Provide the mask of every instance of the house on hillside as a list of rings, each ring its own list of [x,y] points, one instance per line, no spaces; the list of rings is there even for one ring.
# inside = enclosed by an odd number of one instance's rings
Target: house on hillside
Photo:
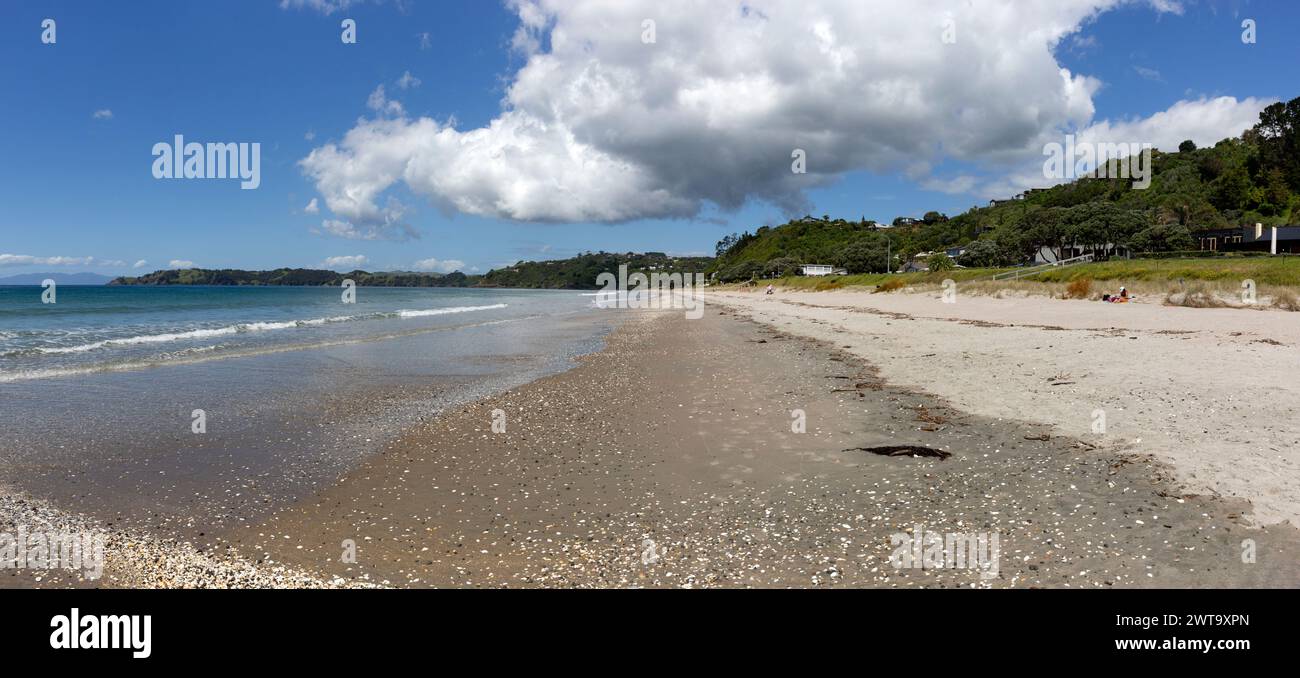
[[[903,273],[914,272],[929,272],[928,259],[935,253],[926,251],[918,253],[905,262],[899,272]]]
[[[1125,246],[1107,243],[1098,247],[1078,245],[1078,244],[1062,247],[1059,259],[1051,247],[1043,246],[1036,252],[1032,263],[1036,265],[1051,264],[1089,254],[1097,255],[1102,253],[1111,258],[1127,258],[1131,251]]]
[[[1276,253],[1281,254],[1300,254],[1300,226],[1265,227],[1259,224],[1242,229],[1242,239],[1239,244],[1239,250],[1244,251],[1271,253],[1274,235],[1276,229]]]
[[[1227,252],[1258,252],[1269,253],[1273,251],[1273,228],[1258,224],[1224,229],[1207,229],[1192,232],[1192,237],[1197,239],[1200,251]],[[1300,226],[1277,226],[1277,254],[1300,254]]]
[[[1235,250],[1243,240],[1245,233],[1245,227],[1234,227],[1223,229],[1207,229],[1193,232],[1192,237],[1198,241],[1198,250],[1203,251],[1213,252]]]
[[[846,269],[834,267],[830,265],[810,264],[804,264],[800,266],[801,275],[810,276],[844,275],[847,274]]]

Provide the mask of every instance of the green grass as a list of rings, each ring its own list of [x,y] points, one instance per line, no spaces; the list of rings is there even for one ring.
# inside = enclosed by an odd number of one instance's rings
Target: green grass
[[[940,285],[944,279],[951,279],[957,282],[969,281],[988,277],[996,273],[1011,269],[954,269],[954,270],[935,272],[921,272],[898,274],[861,274],[838,276],[806,277],[802,276],[789,276],[774,280],[758,280],[759,285],[764,286],[770,282],[792,289],[814,289],[820,285],[824,287],[828,282],[838,287],[874,287],[887,280],[897,279],[902,281],[907,285]]]
[[[1119,260],[1086,264],[1045,272],[1025,279],[1043,282],[1068,282],[1082,278],[1090,278],[1097,281],[1161,282],[1182,280],[1191,281],[1221,281],[1238,282],[1249,278],[1261,285],[1300,287],[1300,257],[1260,257],[1238,258],[1225,257],[1213,259],[1165,259]]]
[[[1146,282],[1157,283],[1179,281],[1221,281],[1235,283],[1250,278],[1260,285],[1300,288],[1300,257],[1224,257],[1214,258],[1118,260],[1079,265],[1062,269],[1050,269],[1042,273],[1022,278],[1018,282],[1068,283],[1083,278],[1121,283]],[[995,274],[1014,269],[986,269],[971,268],[934,272],[922,272],[899,274],[867,274],[815,277],[789,276],[774,280],[758,280],[760,288],[770,282],[786,288],[804,290],[856,287],[873,289],[886,280],[897,279],[909,286],[939,285],[947,278],[959,283],[987,280]]]

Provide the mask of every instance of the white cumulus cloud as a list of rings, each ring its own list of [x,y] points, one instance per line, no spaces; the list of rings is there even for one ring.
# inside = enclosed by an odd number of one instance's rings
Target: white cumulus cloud
[[[44,265],[49,266],[86,266],[94,263],[94,257],[78,257],[58,256],[46,257],[10,254],[0,254],[0,266]]]
[[[525,60],[508,85],[499,115],[480,128],[464,129],[426,117],[412,118],[379,86],[366,102],[377,116],[360,120],[338,142],[316,147],[300,164],[348,234],[390,227],[398,207],[384,192],[400,184],[444,210],[525,221],[573,222],[692,217],[713,206],[729,211],[757,199],[796,214],[807,207],[806,191],[857,170],[892,173],[966,192],[989,183],[972,177],[938,178],[932,168],[948,159],[1011,177],[1067,131],[1120,126],[1178,124],[1161,132],[1186,138],[1202,132],[1219,138],[1238,134],[1255,101],[1189,101],[1145,119],[1121,122],[1097,121],[1093,98],[1102,81],[1061,67],[1053,52],[1099,14],[1134,0],[915,0],[754,0],[738,3],[679,0],[507,0],[520,22],[511,45]],[[1152,0],[1144,4],[1155,11],[1181,13],[1181,3]],[[791,172],[792,150],[806,151],[806,174]],[[656,21],[655,43],[641,41],[646,18]],[[950,17],[957,31],[955,44],[941,40]],[[1220,111],[1207,123],[1195,115]]]
[[[102,109],[95,111],[91,116],[95,119],[113,119],[113,112],[109,109]]]
[[[168,267],[171,269],[189,269],[195,267],[193,262],[189,260],[182,260],[174,259],[169,261]]]
[[[382,222],[365,224],[359,226],[346,221],[331,219],[323,220],[320,229],[312,229],[317,234],[328,235],[351,240],[364,240],[371,241],[382,240],[402,242],[420,238],[419,234],[410,225],[394,221],[401,216],[400,212],[384,214]]]
[[[381,114],[399,116],[404,114],[404,109],[400,102],[388,99],[386,95],[384,86],[381,84],[370,94],[367,100],[367,106]]]
[[[148,260],[140,259],[133,264],[132,268],[137,269],[144,267],[147,263]]]
[[[300,9],[305,8],[314,10],[322,13],[328,15],[338,11],[344,10],[353,5],[360,4],[361,0],[281,0],[280,5],[281,9]]]
[[[458,270],[463,271],[467,268],[464,261],[452,259],[442,260],[434,258],[430,258],[418,261],[413,266],[413,270],[424,272],[435,272],[450,273]]]
[[[344,256],[335,256],[326,258],[321,264],[323,268],[332,269],[346,269],[350,270],[355,269],[368,263],[368,258],[363,255],[348,255]]]
[[[396,84],[403,90],[415,87],[419,87],[422,81],[418,78],[414,77],[409,71],[405,71],[402,76],[398,79]]]

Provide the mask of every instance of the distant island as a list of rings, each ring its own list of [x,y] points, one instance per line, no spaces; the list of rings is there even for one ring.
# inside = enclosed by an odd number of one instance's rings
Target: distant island
[[[235,269],[210,269],[193,268],[162,270],[136,277],[121,277],[111,280],[108,285],[121,286],[203,285],[230,286],[340,286],[344,280],[351,279],[359,286],[386,287],[465,287],[472,285],[471,277],[463,273],[381,272],[372,273],[360,270],[344,273],[328,270],[293,268],[283,268],[267,271],[254,271]]]
[[[49,273],[37,273],[21,274],[0,278],[0,285],[41,285],[45,279],[51,279],[60,285],[92,285],[96,286],[107,284],[112,278],[104,275],[86,272],[80,273]]]
[[[588,252],[568,259],[544,261],[524,261],[480,275],[468,275],[459,271],[448,273],[406,272],[371,272],[356,270],[346,273],[320,269],[283,268],[267,271],[254,271],[235,269],[181,269],[161,270],[139,276],[117,277],[106,284],[115,286],[207,285],[228,286],[339,286],[348,278],[363,287],[457,287],[598,290],[597,279],[601,272],[617,273],[619,266],[626,265],[629,271],[646,273],[703,272],[713,263],[712,257],[675,257],[662,253],[592,253]]]

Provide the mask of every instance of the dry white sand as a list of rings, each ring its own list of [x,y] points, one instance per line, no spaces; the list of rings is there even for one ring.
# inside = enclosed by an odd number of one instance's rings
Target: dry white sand
[[[1118,304],[1038,298],[1000,299],[959,294],[953,304],[943,303],[939,294],[872,294],[868,292],[714,292],[706,302],[725,304],[784,331],[835,343],[877,365],[886,381],[932,393],[971,413],[1048,425],[1060,434],[1137,453],[1153,453],[1171,465],[1191,492],[1244,498],[1254,505],[1254,520],[1265,525],[1286,521],[1300,527],[1300,314],[1277,311],[1168,307],[1155,304]],[[1106,434],[1093,433],[1097,410],[1104,412]]]

